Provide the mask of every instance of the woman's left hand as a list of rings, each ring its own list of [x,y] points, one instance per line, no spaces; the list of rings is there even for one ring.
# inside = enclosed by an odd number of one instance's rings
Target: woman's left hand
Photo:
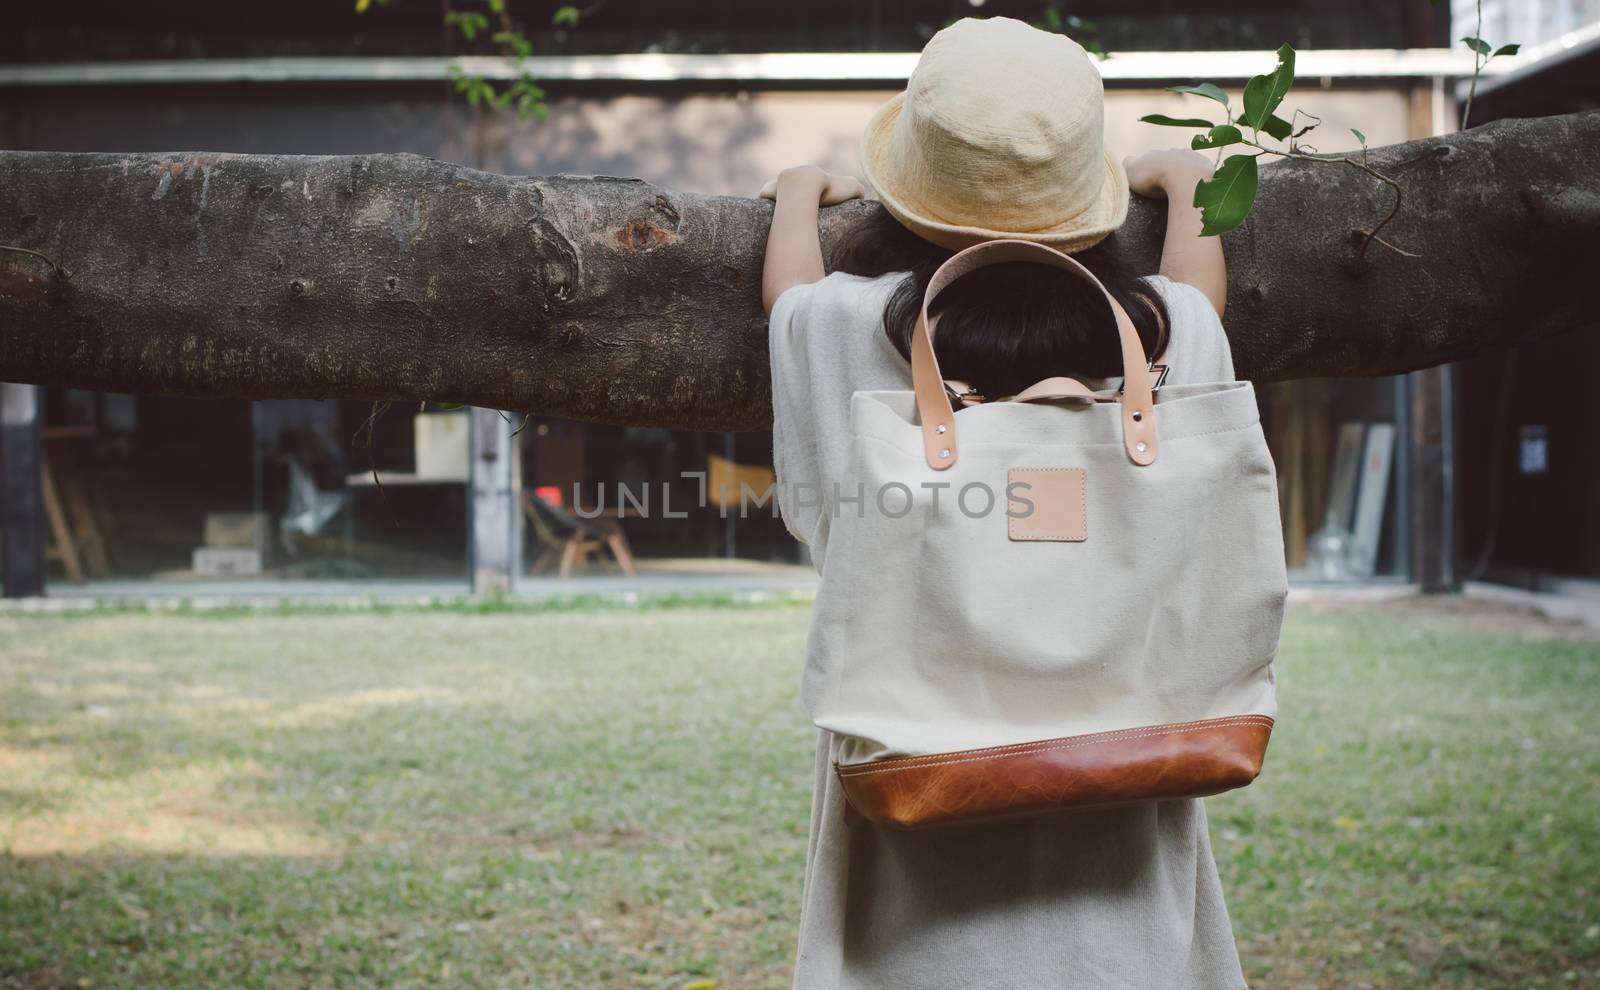
[[[1131,192],[1141,196],[1166,197],[1168,201],[1166,227],[1159,274],[1197,287],[1207,296],[1219,317],[1224,313],[1227,294],[1226,267],[1221,237],[1203,237],[1202,211],[1193,205],[1194,192],[1198,183],[1212,176],[1213,166],[1209,158],[1187,149],[1171,149],[1151,152],[1126,159],[1123,163]]]
[[[759,198],[776,200],[780,187],[787,189],[793,186],[816,191],[819,206],[829,206],[865,196],[865,190],[861,182],[853,176],[832,174],[813,164],[786,168],[777,178],[766,183],[759,192]]]

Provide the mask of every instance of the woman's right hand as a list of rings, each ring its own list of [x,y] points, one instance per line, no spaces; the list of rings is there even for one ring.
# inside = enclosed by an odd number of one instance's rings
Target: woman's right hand
[[[1175,187],[1191,191],[1199,181],[1210,178],[1214,170],[1212,162],[1202,154],[1191,150],[1174,148],[1154,151],[1126,158],[1123,163],[1131,192],[1148,197],[1166,197]]]

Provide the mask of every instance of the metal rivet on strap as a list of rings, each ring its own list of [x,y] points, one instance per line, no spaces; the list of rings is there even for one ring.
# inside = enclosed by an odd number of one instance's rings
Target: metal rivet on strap
[[[1138,441],[1135,446],[1136,451],[1142,453],[1147,450],[1147,444],[1143,441]]]
[[[940,424],[936,426],[936,433],[943,434],[947,432],[947,426],[944,424]]]
[[[1143,416],[1141,411],[1136,410],[1132,412],[1132,419],[1134,422],[1138,422],[1142,421]]]
[[[947,458],[951,456],[951,451],[949,448],[945,448],[940,451],[940,458]]]

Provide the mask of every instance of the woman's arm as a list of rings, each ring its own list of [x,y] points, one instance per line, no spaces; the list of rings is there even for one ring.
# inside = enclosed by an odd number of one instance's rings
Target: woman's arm
[[[1192,205],[1195,184],[1213,174],[1211,161],[1197,152],[1173,149],[1148,153],[1127,159],[1124,164],[1132,192],[1146,197],[1166,197],[1169,211],[1159,273],[1171,279],[1195,286],[1207,296],[1220,318],[1224,310],[1227,293],[1226,266],[1220,237],[1201,237],[1201,211]]]
[[[852,177],[831,175],[819,167],[807,165],[788,168],[762,190],[759,196],[776,200],[766,246],[762,283],[763,308],[769,314],[783,291],[795,285],[820,281],[825,274],[818,234],[819,206],[831,205],[865,195],[860,182]]]

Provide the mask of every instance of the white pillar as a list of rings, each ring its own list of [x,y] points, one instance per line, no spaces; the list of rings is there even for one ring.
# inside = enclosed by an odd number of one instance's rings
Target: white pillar
[[[521,487],[520,438],[512,436],[521,420],[520,415],[470,406],[470,478],[469,563],[474,594],[484,594],[513,591],[521,570],[522,530],[520,504]]]

